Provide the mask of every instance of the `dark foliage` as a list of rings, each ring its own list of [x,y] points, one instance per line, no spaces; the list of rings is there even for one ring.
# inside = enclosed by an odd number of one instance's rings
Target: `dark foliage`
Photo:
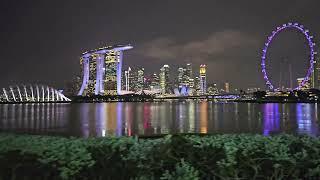
[[[201,136],[195,135],[167,136],[155,139],[144,139],[124,137],[119,138],[113,137],[84,139],[36,136],[7,135],[3,133],[0,137],[0,179],[307,179],[320,177],[320,139],[306,136],[280,135],[269,137],[258,135],[215,135]]]

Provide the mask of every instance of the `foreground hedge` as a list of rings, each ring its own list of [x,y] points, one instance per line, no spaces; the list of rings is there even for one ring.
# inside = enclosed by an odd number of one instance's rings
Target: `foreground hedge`
[[[309,137],[298,137],[290,135],[281,135],[270,137],[266,137],[259,135],[225,135],[203,136],[190,135],[180,136],[168,136],[157,139],[143,139],[123,137],[119,138],[112,137],[102,138],[83,139],[54,137],[9,135],[2,134],[0,138],[0,179],[7,179],[225,179],[229,178],[258,179],[303,179],[320,177],[320,139]]]

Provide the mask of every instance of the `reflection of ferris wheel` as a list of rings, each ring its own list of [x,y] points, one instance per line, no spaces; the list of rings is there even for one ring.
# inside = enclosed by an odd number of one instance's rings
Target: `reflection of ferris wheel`
[[[262,71],[266,84],[270,90],[273,90],[274,88],[273,84],[270,81],[267,74],[266,67],[266,56],[268,48],[272,41],[275,36],[284,30],[287,29],[292,28],[290,29],[295,29],[304,34],[304,35],[308,41],[309,49],[310,47],[310,52],[309,67],[305,77],[304,77],[302,81],[295,89],[299,89],[305,85],[309,80],[314,68],[314,56],[316,53],[314,50],[315,43],[312,40],[313,36],[309,35],[309,30],[305,29],[302,24],[301,26],[297,23],[287,23],[277,27],[268,38],[263,49],[263,51],[261,59],[261,65]]]

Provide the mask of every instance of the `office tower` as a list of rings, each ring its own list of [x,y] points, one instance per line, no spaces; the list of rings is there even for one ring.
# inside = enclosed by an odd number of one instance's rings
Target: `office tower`
[[[130,66],[126,72],[125,70],[125,89],[126,91],[130,91],[130,78],[131,68]]]
[[[164,65],[160,70],[160,82],[161,94],[169,94],[171,90],[170,91],[171,85],[169,79],[169,67],[168,65]]]
[[[192,67],[191,63],[188,63],[186,67],[186,74],[188,78],[188,79],[192,79],[193,78],[192,71]]]
[[[206,94],[206,85],[207,87],[206,82],[206,65],[202,64],[201,66],[200,64],[200,74],[199,72],[200,80],[200,95],[202,95]]]
[[[181,88],[183,85],[184,72],[184,68],[180,67],[179,69],[178,67],[178,77],[176,86],[177,88]]]
[[[137,91],[140,91],[144,89],[144,68],[139,68],[137,72],[138,76],[137,77]]]
[[[131,68],[131,73],[129,78],[130,84],[129,82],[130,91],[134,91],[134,92],[138,91],[138,69],[136,68]]]
[[[226,93],[230,93],[230,84],[227,82],[225,82],[225,91]]]
[[[197,75],[194,80],[194,95],[200,95],[200,79]]]
[[[144,89],[147,90],[151,90],[152,77],[150,76],[146,76],[145,74],[144,79]]]
[[[155,72],[152,77],[152,81],[150,86],[150,90],[153,91],[158,91],[160,88],[160,82],[159,77]]]

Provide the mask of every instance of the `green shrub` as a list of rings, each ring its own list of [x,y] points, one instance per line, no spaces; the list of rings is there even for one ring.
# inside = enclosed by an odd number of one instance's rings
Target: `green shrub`
[[[193,135],[169,135],[162,138],[152,139],[145,139],[129,137],[115,138],[117,137],[93,138],[86,139],[23,135],[14,135],[0,134],[0,179],[307,179],[320,177],[320,138],[304,136],[280,135],[268,137],[260,135]]]

